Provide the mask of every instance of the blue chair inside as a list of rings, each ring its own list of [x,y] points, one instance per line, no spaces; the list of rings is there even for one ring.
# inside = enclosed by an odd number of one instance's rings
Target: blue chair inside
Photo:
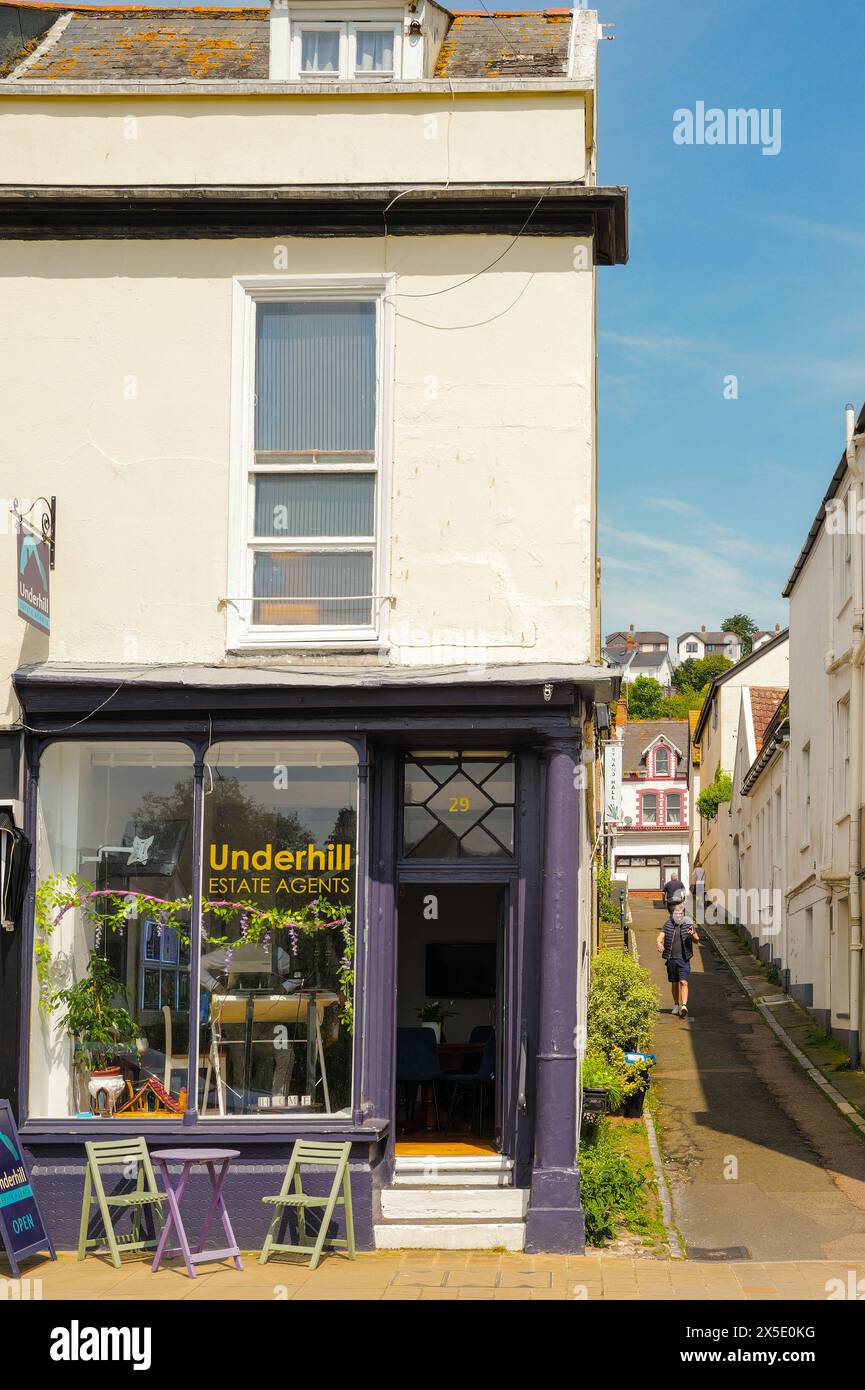
[[[484,1117],[484,1087],[495,1079],[496,1041],[494,1030],[486,1040],[478,1068],[472,1072],[455,1074],[449,1078],[453,1084],[446,1128],[451,1131],[456,1099],[462,1087],[475,1087],[478,1103],[478,1135],[482,1137]],[[472,1101],[472,1128],[474,1128],[474,1095]]]
[[[486,1043],[492,1035],[494,1037],[494,1028],[490,1025],[477,1025],[472,1028],[469,1039],[470,1044]]]
[[[396,1064],[396,1080],[402,1091],[407,1124],[413,1127],[418,1086],[431,1082],[436,1120],[436,1129],[441,1128],[438,1100],[438,1083],[448,1079],[440,1066],[435,1035],[431,1029],[422,1027],[397,1028]]]
[[[421,1083],[445,1080],[446,1076],[442,1071],[439,1060],[435,1035],[431,1029],[420,1027],[397,1028],[396,1081]]]

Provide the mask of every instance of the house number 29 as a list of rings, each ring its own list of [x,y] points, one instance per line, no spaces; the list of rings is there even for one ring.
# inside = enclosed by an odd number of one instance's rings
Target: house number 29
[[[464,813],[470,811],[470,798],[466,796],[461,797],[450,797],[450,813]]]

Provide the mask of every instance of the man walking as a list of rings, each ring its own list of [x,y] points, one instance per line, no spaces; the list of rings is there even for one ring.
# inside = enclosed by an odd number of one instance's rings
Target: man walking
[[[663,892],[667,909],[670,911],[674,904],[684,902],[686,895],[686,888],[684,882],[676,875],[674,875],[664,883]]]
[[[672,1015],[683,1017],[688,1015],[688,986],[694,942],[699,943],[699,937],[692,923],[686,916],[684,904],[680,902],[672,906],[667,920],[658,935],[656,945],[666,963],[668,979],[671,985],[673,1002]]]

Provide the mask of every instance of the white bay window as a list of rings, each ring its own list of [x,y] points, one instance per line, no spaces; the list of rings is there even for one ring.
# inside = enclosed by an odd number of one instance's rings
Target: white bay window
[[[389,386],[384,374],[386,313],[383,276],[374,283],[332,279],[315,287],[275,281],[238,283],[236,329],[242,341],[235,381],[235,477],[229,646],[340,645],[368,644],[379,640],[385,581],[381,541],[385,496],[383,478]]]

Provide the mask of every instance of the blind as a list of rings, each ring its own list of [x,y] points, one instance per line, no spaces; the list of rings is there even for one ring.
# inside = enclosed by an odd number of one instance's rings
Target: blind
[[[376,403],[375,304],[368,302],[307,302],[258,303],[256,314],[256,360],[255,451],[310,452],[374,452]]]

